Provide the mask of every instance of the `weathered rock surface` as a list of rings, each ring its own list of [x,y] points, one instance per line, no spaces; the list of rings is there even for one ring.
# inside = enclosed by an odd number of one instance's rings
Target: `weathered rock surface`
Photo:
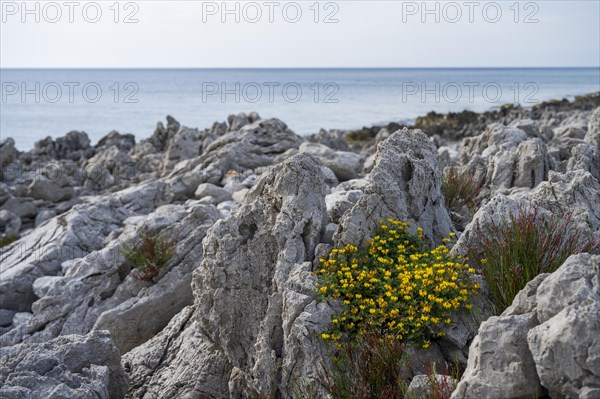
[[[144,342],[156,334],[183,308],[194,301],[190,287],[192,272],[199,264],[202,257],[202,242],[207,230],[220,216],[219,210],[211,206],[197,206],[188,211],[182,206],[168,205],[159,208],[153,213],[145,217],[134,217],[127,220],[137,224],[127,226],[121,239],[131,245],[141,230],[161,234],[178,243],[173,257],[161,270],[155,284],[137,280],[131,273],[127,275],[129,267],[119,252],[119,241],[111,241],[103,248],[73,262],[66,271],[65,276],[43,277],[36,279],[32,287],[33,292],[41,298],[32,305],[33,316],[28,323],[18,326],[1,337],[0,342],[5,345],[23,341],[40,341],[67,334],[85,334],[93,329],[110,331],[119,350],[123,353]]]
[[[362,169],[362,160],[359,154],[346,151],[335,151],[328,147],[322,144],[306,142],[300,145],[299,150],[301,152],[309,153],[319,159],[321,163],[331,169],[335,174],[339,181],[345,181],[355,178]]]
[[[368,177],[369,184],[364,190],[364,194],[353,207],[340,219],[340,226],[334,238],[337,244],[363,243],[377,223],[388,218],[411,221],[413,231],[418,226],[422,227],[428,243],[438,243],[451,232],[452,224],[444,203],[441,187],[442,181],[436,151],[429,140],[421,131],[405,129],[392,134],[389,138],[379,144],[374,168]]]
[[[442,397],[449,397],[451,394],[456,381],[452,378],[450,376],[438,374],[432,375],[425,375],[422,374],[414,376],[407,389],[406,396],[413,398],[427,398],[431,397],[435,394],[442,395]]]
[[[461,153],[462,165],[467,165],[482,156],[487,162],[485,187],[490,189],[490,195],[500,192],[506,193],[508,189],[515,187],[527,188],[531,189],[538,185],[541,181],[546,180],[549,170],[554,168],[554,160],[548,153],[547,147],[539,133],[537,126],[533,123],[509,127],[499,124],[493,124],[488,127],[485,132],[478,136],[465,139],[462,144]]]
[[[32,303],[36,298],[32,290],[32,284],[35,279],[44,275],[55,275],[59,273],[61,263],[67,260],[79,258],[103,247],[104,239],[129,216],[150,213],[162,200],[162,190],[164,186],[161,182],[155,181],[102,197],[91,203],[78,205],[68,212],[49,220],[41,226],[24,236],[0,254],[0,302],[3,308],[18,310],[29,310]]]
[[[325,184],[317,161],[309,155],[297,155],[268,171],[248,195],[244,203],[227,218],[216,223],[204,241],[204,258],[201,266],[195,273],[192,285],[196,305],[181,312],[164,331],[152,340],[128,353],[124,359],[125,368],[132,371],[130,397],[165,397],[183,398],[192,392],[215,395],[219,397],[239,397],[250,388],[263,395],[277,390],[287,397],[292,379],[300,377],[315,384],[315,367],[321,359],[322,349],[318,333],[332,312],[326,304],[318,304],[314,297],[314,278],[310,272],[314,252],[326,223]],[[143,373],[137,372],[146,363],[147,353],[161,353],[154,345],[165,346],[171,340],[175,343],[173,349],[169,348],[160,366],[146,366]],[[175,385],[173,379],[165,380],[166,376],[186,376],[195,375],[197,379],[186,379]],[[188,347],[192,344],[199,348],[191,360]]]
[[[73,335],[58,338],[44,343],[22,344],[0,349],[0,397],[8,399],[61,399],[65,398],[98,399],[123,399],[127,386],[127,378],[120,363],[120,356],[108,333],[97,331],[85,336]]]
[[[541,396],[548,392],[551,397],[596,398],[600,392],[600,340],[597,333],[600,322],[600,256],[587,254],[573,255],[554,273],[540,275],[531,281],[515,298],[512,305],[498,317],[492,317],[483,323],[470,349],[468,367],[451,398],[519,398]]]

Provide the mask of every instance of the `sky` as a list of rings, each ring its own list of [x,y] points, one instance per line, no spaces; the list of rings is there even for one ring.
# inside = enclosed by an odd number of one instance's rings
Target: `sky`
[[[370,0],[316,1],[151,1],[11,1],[1,0],[0,51],[0,68],[197,68],[414,67],[543,67],[600,66],[600,0],[583,1],[374,1]]]

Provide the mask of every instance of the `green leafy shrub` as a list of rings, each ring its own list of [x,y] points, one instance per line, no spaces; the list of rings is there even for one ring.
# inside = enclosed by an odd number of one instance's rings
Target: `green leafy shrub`
[[[335,342],[346,338],[353,341],[361,337],[377,336],[383,338],[414,342],[426,348],[430,345],[430,339],[435,327],[451,322],[449,315],[460,307],[470,309],[469,297],[478,287],[468,275],[472,271],[462,258],[450,255],[448,245],[450,239],[445,239],[445,245],[429,250],[423,241],[422,228],[415,236],[408,232],[409,223],[389,219],[375,230],[367,248],[360,249],[353,245],[333,249],[328,258],[320,260],[322,267],[316,272],[320,280],[317,288],[322,299],[336,299],[343,302],[344,310],[333,315],[331,328],[321,335],[326,340]]]
[[[143,231],[140,236],[135,245],[131,246],[121,242],[120,252],[124,257],[137,271],[136,277],[142,280],[150,281],[159,273],[160,269],[170,260],[174,253],[176,241],[172,240],[168,240],[160,235],[156,235],[147,231]]]
[[[466,172],[456,167],[449,167],[444,170],[442,185],[442,190],[444,195],[446,208],[453,212],[459,212],[465,204],[471,210],[477,206],[477,197],[481,191],[484,183],[483,179],[478,179],[471,173]]]
[[[3,235],[0,239],[0,248],[2,248],[9,245],[14,242],[18,239],[18,235],[16,234],[11,234],[7,235]]]
[[[586,238],[572,223],[572,213],[555,216],[540,215],[537,208],[529,209],[521,208],[501,223],[492,223],[483,228],[479,245],[468,247],[468,258],[476,263],[490,288],[492,299],[496,307],[496,311],[500,313],[510,306],[515,296],[530,281],[541,273],[551,273],[561,266],[570,255],[585,252],[591,252],[600,246],[598,240]]]

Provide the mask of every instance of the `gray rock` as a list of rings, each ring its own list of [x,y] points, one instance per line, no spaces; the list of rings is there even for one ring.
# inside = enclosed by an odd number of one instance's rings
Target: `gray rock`
[[[306,142],[300,145],[299,152],[308,153],[318,158],[321,162],[324,165],[331,169],[335,174],[339,181],[344,181],[356,178],[362,168],[362,160],[361,156],[355,153],[346,151],[336,151],[322,144]]]
[[[552,274],[542,274],[533,279],[515,298],[512,305],[498,317],[492,317],[483,323],[470,349],[468,366],[452,398],[515,398],[541,396],[548,392],[551,397],[595,398],[600,392],[600,341],[597,332],[600,327],[600,299],[599,295],[600,255],[580,254],[569,257],[562,266]]]
[[[13,318],[16,312],[12,310],[0,308],[0,327],[6,327],[11,325],[12,323]]]
[[[66,179],[62,179],[59,181],[49,179],[41,177],[33,181],[27,190],[27,195],[36,199],[40,199],[52,202],[57,202],[70,199],[73,197],[75,192]]]
[[[547,277],[538,287],[535,298],[537,302],[536,315],[540,324],[529,331],[527,339],[541,383],[549,392],[552,397],[580,397],[593,398],[600,392],[600,352],[600,338],[597,333],[600,329],[600,257],[586,254],[570,257],[558,270]]]
[[[219,184],[225,175],[229,172],[234,171],[241,174],[261,167],[268,166],[283,160],[278,158],[290,149],[298,148],[304,140],[289,130],[286,124],[277,119],[269,119],[265,120],[259,120],[244,126],[239,130],[230,132],[216,138],[204,146],[201,155],[180,168],[175,168],[165,181],[170,186],[172,201],[192,197],[199,184],[208,183]]]
[[[69,265],[66,276],[38,278],[33,285],[33,291],[41,298],[32,305],[33,317],[27,326],[15,329],[2,336],[2,341],[8,344],[21,341],[44,340],[72,333],[85,334],[94,329],[111,331],[116,347],[123,353],[144,342],[156,334],[183,308],[193,302],[190,285],[193,271],[200,263],[202,256],[202,240],[207,230],[221,216],[218,210],[212,206],[193,206],[188,212],[182,205],[168,205],[159,208],[147,217],[126,219],[124,232],[119,239],[132,245],[139,231],[148,231],[152,234],[159,234],[177,242],[174,255],[155,278],[154,283],[137,280],[129,270],[129,266],[119,252],[119,242],[111,242],[99,251],[95,251]]]
[[[26,324],[30,321],[33,315],[31,313],[27,312],[16,312],[13,317],[12,321],[12,325],[15,326]]]
[[[507,127],[497,123],[488,126],[485,132],[478,136],[471,138],[466,138],[463,142],[461,150],[461,163],[467,166],[480,155],[487,161],[487,171],[485,187],[489,187],[490,195],[507,190],[514,187],[521,187],[532,188],[538,185],[541,181],[546,180],[549,170],[554,169],[554,161],[548,153],[547,147],[537,130],[528,125],[520,125],[523,129],[515,127]]]
[[[23,398],[42,399],[79,398],[84,399],[123,399],[127,388],[127,380],[120,363],[119,353],[106,332],[95,332],[86,336],[74,335],[63,337],[44,343],[23,344],[0,349],[1,366],[0,371],[0,396],[9,399],[19,399]]]
[[[329,220],[333,223],[338,223],[340,219],[346,211],[350,210],[363,194],[363,192],[359,190],[352,190],[350,191],[337,191],[331,194],[327,195],[325,199],[326,203]]]
[[[588,127],[586,135],[584,139],[587,143],[594,145],[600,150],[600,108],[598,106],[592,114],[589,120]]]
[[[427,241],[432,244],[441,242],[452,231],[452,224],[444,203],[441,187],[442,179],[435,149],[425,134],[418,130],[409,130],[405,129],[395,133],[389,138],[378,145],[375,167],[367,178],[370,182],[363,195],[350,211],[346,212],[340,221],[340,226],[334,238],[337,245],[364,243],[375,226],[381,220],[392,218],[411,222],[411,228],[414,233],[417,227],[422,227]]]
[[[215,203],[219,203],[230,200],[232,197],[232,193],[228,190],[210,183],[204,183],[200,184],[195,192],[195,197],[199,199],[209,196],[214,197]]]
[[[39,211],[35,218],[34,227],[38,227],[39,226],[46,221],[56,216],[56,211],[55,211],[51,209],[44,209]]]
[[[113,130],[101,139],[100,139],[95,147],[97,152],[110,147],[113,146],[117,147],[120,151],[129,152],[135,145],[135,138],[133,134],[121,134]]]
[[[150,213],[161,200],[164,185],[160,182],[155,181],[115,193],[95,198],[92,202],[78,205],[66,213],[52,219],[22,237],[0,254],[0,301],[4,308],[16,310],[28,310],[35,298],[32,288],[33,281],[44,275],[55,275],[59,272],[61,263],[67,260],[79,258],[103,247],[105,238],[129,216]]]
[[[0,211],[0,231],[6,236],[16,234],[20,231],[22,223],[20,217],[10,211],[4,209]]]
[[[435,392],[444,396],[441,397],[448,397],[452,394],[453,389],[457,382],[450,376],[438,374],[432,375],[426,375],[420,374],[413,377],[407,389],[406,396],[411,398],[420,399],[430,398]]]
[[[11,138],[7,138],[0,140],[0,180],[4,178],[4,171],[7,166],[14,162],[18,155],[18,152],[15,147],[15,141]]]
[[[20,197],[15,197],[7,200],[0,208],[0,209],[9,211],[15,214],[22,219],[34,217],[36,216],[38,210],[32,198]]]
[[[161,334],[130,352],[124,359],[125,367],[131,371],[132,389],[129,396],[178,397],[188,392],[211,394],[218,397],[241,397],[241,387],[247,386],[265,395],[278,389],[287,397],[293,379],[300,377],[316,384],[318,364],[324,354],[317,334],[333,312],[326,304],[317,303],[314,297],[314,278],[310,271],[315,248],[320,241],[326,218],[324,181],[318,162],[308,154],[294,156],[266,172],[239,207],[227,218],[216,223],[204,240],[204,256],[201,266],[194,274],[192,286],[195,298],[194,307],[183,310]]]

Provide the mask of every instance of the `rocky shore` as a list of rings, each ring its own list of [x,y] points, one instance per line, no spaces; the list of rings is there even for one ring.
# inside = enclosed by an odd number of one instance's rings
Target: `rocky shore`
[[[413,228],[421,227],[427,243],[437,245],[452,232],[459,237],[453,251],[459,254],[478,244],[490,223],[501,221],[519,208],[532,207],[546,214],[569,214],[583,236],[600,240],[600,97],[597,93],[574,100],[543,103],[531,108],[508,106],[482,114],[427,115],[408,128],[393,124],[356,131],[327,130],[302,138],[277,119],[263,119],[256,113],[232,115],[207,129],[188,128],[169,116],[149,138],[136,142],[134,135],[111,132],[93,146],[85,133],[73,131],[60,138],[40,140],[30,152],[18,152],[11,138],[0,140],[0,398],[180,398],[295,398],[298,380],[319,397],[328,397],[320,380],[322,366],[331,360],[332,349],[320,338],[338,304],[316,299],[314,269],[333,247],[365,243],[376,223],[387,218],[410,221]],[[474,300],[472,314],[462,313],[429,348],[413,351],[414,375],[425,374],[421,360],[447,366],[458,361],[466,369],[451,398],[599,398],[600,390],[600,254],[572,255],[556,272],[540,274],[527,285],[501,315],[491,316],[485,286]],[[138,278],[119,248],[134,244],[143,231],[171,238],[175,246],[172,256],[150,281]],[[481,182],[475,209],[446,207],[442,188],[444,169],[457,168]]]

